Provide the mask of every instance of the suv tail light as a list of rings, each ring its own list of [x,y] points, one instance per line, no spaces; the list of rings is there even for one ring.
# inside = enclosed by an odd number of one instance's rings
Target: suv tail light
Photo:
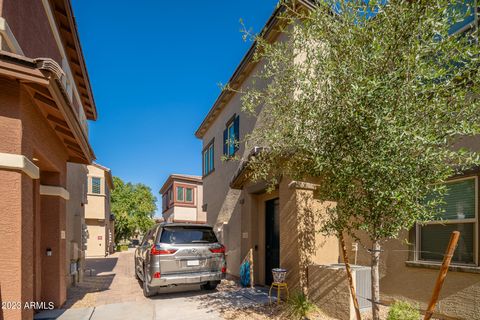
[[[157,246],[153,246],[151,249],[150,253],[153,255],[166,255],[173,254],[177,251],[179,250],[175,249],[167,249],[157,248]]]
[[[209,248],[209,250],[213,253],[225,253],[226,249],[225,251],[225,246],[221,245],[219,247],[213,248]]]

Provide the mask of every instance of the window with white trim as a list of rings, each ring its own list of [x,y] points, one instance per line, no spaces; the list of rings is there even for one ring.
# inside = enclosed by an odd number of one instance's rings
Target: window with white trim
[[[176,189],[176,202],[185,203],[194,203],[194,192],[193,188],[185,186],[177,186]]]
[[[417,245],[417,260],[440,262],[443,260],[443,254],[448,244],[452,231],[460,231],[460,236],[457,247],[452,258],[452,263],[459,264],[477,264],[478,223],[477,204],[477,177],[470,177],[452,181],[447,183],[447,191],[444,197],[443,212],[440,217],[423,225],[417,225],[416,231]]]
[[[94,194],[101,194],[101,178],[97,177],[91,177],[91,192]]]

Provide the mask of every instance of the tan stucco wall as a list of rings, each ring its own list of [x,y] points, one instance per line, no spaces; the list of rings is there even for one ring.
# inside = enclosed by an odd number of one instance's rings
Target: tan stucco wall
[[[307,267],[312,264],[331,264],[339,262],[338,247],[338,240],[334,237],[325,237],[319,232],[320,228],[322,215],[327,214],[326,209],[329,203],[323,203],[314,198],[314,190],[296,188],[291,186],[289,180],[283,179],[280,185],[280,254],[281,266],[288,269],[287,277],[287,281],[290,287],[294,290],[308,291],[307,282]]]
[[[104,195],[97,195],[89,194],[88,197],[88,201],[85,205],[85,218],[90,219],[105,219],[106,217],[106,210],[105,206],[106,198]]]
[[[201,184],[188,182],[187,181],[174,179],[171,185],[173,189],[177,183],[183,185],[192,187],[194,190],[194,201],[195,205],[194,207],[175,204],[161,214],[166,221],[173,222],[173,221],[180,222],[207,223],[207,215],[206,211],[203,211],[203,187]]]
[[[112,225],[110,221],[110,190],[105,171],[102,169],[94,165],[88,165],[87,168],[88,184],[87,203],[85,206],[85,223],[86,223],[89,236],[87,242],[87,247],[85,252],[86,257],[103,256],[107,253],[111,253],[113,248],[114,237],[109,237],[110,232],[109,232]],[[100,194],[92,194],[91,177],[97,177],[101,178],[101,183]],[[99,236],[101,236],[101,240],[97,240]]]
[[[86,253],[86,257],[102,257],[106,255],[107,245],[106,237],[108,236],[106,222],[93,219],[86,219],[88,234]],[[98,238],[101,237],[101,239]]]
[[[109,200],[107,197],[109,194],[108,186],[106,183],[105,171],[93,165],[88,165],[87,168],[88,173],[87,174],[88,178],[87,203],[85,206],[85,217],[89,219],[107,219],[107,215],[109,216],[110,213],[109,208]],[[101,178],[101,194],[93,194],[91,188],[91,177],[96,177]]]
[[[407,267],[405,262],[411,260],[409,248],[405,243],[409,238],[408,232],[403,232],[398,238],[398,240],[393,239],[386,242],[383,246],[384,251],[381,255],[381,265],[380,269],[381,277],[381,290],[382,300],[390,302],[396,299],[408,300],[414,303],[418,303],[420,308],[425,309],[431,296],[439,270],[435,270],[423,268]],[[478,320],[480,317],[480,274],[467,273],[456,271],[449,271],[440,295],[439,301],[437,305],[436,312],[453,318]],[[370,265],[370,256],[362,246],[359,246],[357,265]],[[351,240],[347,240],[347,248],[351,248]],[[349,251],[351,262],[354,257]],[[368,248],[368,241],[364,239],[364,242]]]
[[[309,265],[308,270],[309,299],[313,302],[327,315],[340,320],[352,320],[356,319],[354,312],[353,303],[350,293],[345,269],[334,269],[319,265]],[[356,275],[354,271],[352,274],[353,282],[356,283]]]
[[[177,206],[173,207],[173,214],[175,221],[190,221],[195,222],[197,219],[197,208],[195,207],[186,207]]]
[[[239,161],[234,160],[226,161],[222,161],[223,153],[223,132],[229,119],[236,115],[240,116],[239,126],[240,140],[239,148],[236,154],[238,158],[246,158],[250,151],[251,146],[246,150],[244,143],[245,136],[253,130],[256,124],[256,118],[242,111],[241,94],[235,94],[230,100],[213,123],[206,132],[202,139],[203,147],[207,146],[213,139],[215,140],[214,153],[214,164],[215,170],[207,176],[203,178],[203,201],[207,206],[207,223],[214,227],[221,240],[227,246],[227,264],[228,272],[234,275],[238,275],[239,265],[245,253],[246,247],[242,250],[241,245],[242,206],[239,201],[246,202],[248,197],[245,193],[240,190],[231,189],[229,186],[231,180],[239,165]],[[253,77],[249,75],[241,86],[244,88],[253,84]],[[261,69],[263,64],[261,61],[253,70],[252,74]],[[278,41],[285,41],[286,35],[283,34],[278,37]],[[266,85],[257,79],[255,85],[261,86]]]

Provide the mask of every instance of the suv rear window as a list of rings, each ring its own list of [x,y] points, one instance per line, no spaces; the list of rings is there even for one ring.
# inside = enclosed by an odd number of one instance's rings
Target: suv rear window
[[[204,228],[196,226],[188,227],[190,226],[177,226],[173,227],[164,227],[161,234],[160,243],[175,244],[215,243],[218,241],[212,229],[210,228]]]

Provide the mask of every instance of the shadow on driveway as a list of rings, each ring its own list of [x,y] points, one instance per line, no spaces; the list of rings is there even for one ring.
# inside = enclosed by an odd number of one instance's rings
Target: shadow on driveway
[[[117,263],[118,259],[117,257],[109,257],[105,258],[86,258],[86,269],[83,282],[69,288],[67,294],[67,300],[63,306],[63,308],[70,308],[79,301],[83,300],[85,296],[89,293],[105,291],[109,289],[116,275],[113,270]]]

